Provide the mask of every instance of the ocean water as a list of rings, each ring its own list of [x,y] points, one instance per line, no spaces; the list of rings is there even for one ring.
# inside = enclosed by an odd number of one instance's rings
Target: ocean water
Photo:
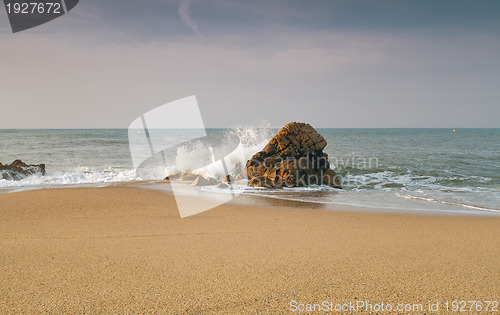
[[[243,181],[237,184],[242,193],[293,200],[392,209],[444,211],[463,211],[477,213],[500,214],[500,129],[426,129],[317,129],[329,143],[325,149],[333,168],[343,177],[343,190],[321,186],[275,190],[263,189],[248,189]],[[7,165],[18,158],[29,164],[46,163],[47,176],[33,175],[18,181],[0,179],[0,193],[43,188],[72,187],[76,185],[105,186],[112,183],[150,179],[160,179],[175,172],[196,170],[207,176],[221,177],[225,171],[235,174],[239,172],[245,161],[240,156],[227,159],[225,167],[201,167],[220,157],[229,156],[235,151],[242,152],[246,159],[264,147],[278,129],[262,128],[236,129],[207,129],[209,140],[216,153],[207,149],[206,141],[190,140],[191,130],[158,131],[154,134],[157,143],[171,148],[162,152],[161,168],[151,175],[134,168],[128,141],[136,137],[125,129],[73,130],[0,130],[0,162]],[[215,187],[204,187],[205,191],[220,191]]]

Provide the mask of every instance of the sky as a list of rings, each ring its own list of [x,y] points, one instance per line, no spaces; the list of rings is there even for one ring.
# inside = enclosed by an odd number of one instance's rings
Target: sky
[[[307,122],[317,128],[437,128],[500,127],[500,1],[430,0],[310,0],[265,0],[243,1],[215,0],[82,0],[72,11],[48,23],[22,32],[12,33],[5,9],[0,7],[0,128],[127,128],[134,119],[153,108],[195,94],[206,127],[279,127],[291,121]]]

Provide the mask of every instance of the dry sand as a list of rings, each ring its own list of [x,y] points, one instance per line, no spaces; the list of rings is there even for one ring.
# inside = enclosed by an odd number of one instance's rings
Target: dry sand
[[[340,303],[367,301],[374,303],[422,303],[425,309],[429,303],[464,300],[500,300],[500,219],[491,217],[427,216],[419,215],[334,212],[302,207],[298,204],[250,205],[227,204],[196,216],[180,219],[172,196],[158,192],[129,187],[42,190],[0,195],[0,313],[33,312],[62,313],[86,312],[99,313],[285,313],[291,310],[291,300],[300,304],[329,302]]]

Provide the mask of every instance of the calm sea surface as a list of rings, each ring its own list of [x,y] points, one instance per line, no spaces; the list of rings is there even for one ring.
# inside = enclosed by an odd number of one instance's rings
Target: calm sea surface
[[[396,209],[448,211],[465,211],[481,213],[500,214],[500,129],[459,129],[455,132],[450,129],[317,129],[329,143],[325,150],[329,155],[331,164],[343,178],[343,191],[322,187],[299,188],[278,190],[248,189],[242,184],[238,187],[248,194],[257,194],[277,198],[316,202]],[[134,167],[129,146],[129,132],[125,129],[107,130],[0,130],[0,162],[7,165],[18,158],[29,164],[46,163],[47,176],[31,176],[18,181],[0,179],[0,191],[5,193],[22,190],[85,184],[102,186],[109,183],[144,179],[138,176]],[[260,150],[278,129],[209,129],[208,133],[214,147],[226,147],[221,152],[228,152],[237,147],[243,150],[246,158]],[[193,142],[187,142],[165,152],[166,173],[199,167],[207,148]],[[190,138],[190,131],[177,130],[155,134],[164,147]],[[228,167],[229,172],[237,172],[236,164],[243,161],[234,160]],[[215,172],[211,176],[221,175]]]

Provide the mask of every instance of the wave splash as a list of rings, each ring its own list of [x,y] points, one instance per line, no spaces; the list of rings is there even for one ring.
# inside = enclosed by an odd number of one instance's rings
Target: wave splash
[[[274,135],[273,130],[266,128],[236,128],[238,129],[226,130],[223,132],[209,132],[209,142],[205,141],[199,141],[181,146],[176,150],[174,163],[165,168],[166,176],[174,175],[186,172],[198,175],[219,179],[228,174],[234,177],[242,172],[248,159],[256,152],[262,150],[272,137]],[[200,163],[205,165],[200,167]],[[220,162],[224,159],[224,163]]]

